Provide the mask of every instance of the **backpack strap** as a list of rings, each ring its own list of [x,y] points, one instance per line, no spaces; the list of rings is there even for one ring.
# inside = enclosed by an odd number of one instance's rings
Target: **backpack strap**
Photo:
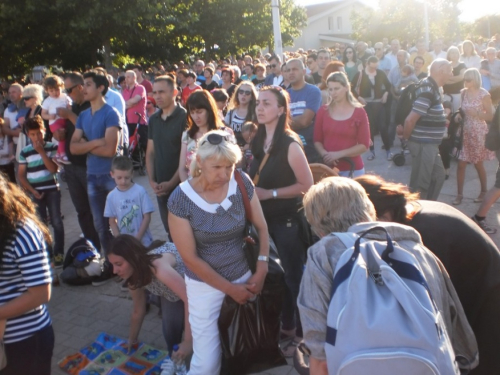
[[[354,247],[356,241],[358,237],[358,235],[354,233],[350,232],[333,232],[331,235],[335,236],[340,239],[347,249]]]

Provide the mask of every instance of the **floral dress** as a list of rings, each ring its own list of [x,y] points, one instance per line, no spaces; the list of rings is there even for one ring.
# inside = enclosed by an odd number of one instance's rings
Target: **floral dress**
[[[480,119],[476,116],[466,115],[464,120],[463,137],[463,144],[462,149],[458,157],[459,160],[474,164],[487,160],[493,160],[495,156],[494,152],[490,151],[485,148],[485,138],[488,131],[488,127],[485,121]],[[470,98],[470,94],[465,89],[465,94],[461,106],[466,113],[469,110],[478,111],[482,111],[484,110],[482,102],[483,98],[488,95],[487,91],[481,88],[479,94],[476,98]]]

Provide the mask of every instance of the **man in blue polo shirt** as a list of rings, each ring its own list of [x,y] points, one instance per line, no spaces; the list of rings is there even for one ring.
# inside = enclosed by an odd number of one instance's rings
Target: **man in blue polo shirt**
[[[110,174],[112,159],[117,153],[122,128],[125,126],[123,120],[117,110],[106,103],[104,97],[108,89],[109,83],[106,76],[96,71],[88,71],[83,75],[84,79],[83,95],[85,100],[90,102],[90,108],[80,113],[76,123],[76,129],[71,139],[70,150],[73,155],[87,154],[87,185],[89,200],[95,227],[100,239],[102,250],[107,249],[110,238],[108,219],[104,217],[105,204],[107,195],[116,185]]]
[[[314,146],[313,140],[315,116],[321,105],[321,92],[317,86],[310,84],[305,81],[306,70],[302,61],[298,59],[291,59],[286,63],[289,70],[289,79],[291,86],[288,90],[290,97],[290,108],[292,119],[291,127],[300,137],[303,143],[306,156],[309,163],[319,162],[320,158]]]

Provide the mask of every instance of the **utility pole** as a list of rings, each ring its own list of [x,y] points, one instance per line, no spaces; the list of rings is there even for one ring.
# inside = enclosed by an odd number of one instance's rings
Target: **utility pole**
[[[272,17],[273,21],[274,43],[274,53],[278,56],[284,61],[283,56],[280,21],[279,4],[279,0],[271,0]]]
[[[426,0],[424,0],[424,18],[425,38],[425,43],[427,51],[430,47],[429,34],[429,29],[428,10],[428,5]]]

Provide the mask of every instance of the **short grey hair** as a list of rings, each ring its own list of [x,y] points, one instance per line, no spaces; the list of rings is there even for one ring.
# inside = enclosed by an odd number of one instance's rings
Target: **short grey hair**
[[[193,157],[190,167],[191,176],[196,177],[200,176],[202,172],[201,171],[197,160],[198,156],[202,161],[209,159],[224,160],[229,162],[234,165],[240,161],[242,157],[242,151],[233,138],[233,142],[229,141],[223,141],[219,144],[215,145],[211,144],[207,139],[210,134],[218,134],[222,136],[227,136],[234,137],[226,131],[222,130],[214,130],[208,132],[198,140],[198,148],[195,157]]]
[[[351,179],[343,177],[329,177],[312,186],[305,195],[303,201],[305,215],[313,230],[318,236],[325,236],[332,232],[346,232],[349,227],[357,223],[376,221],[376,214],[374,206],[368,197],[364,188],[358,183]]]
[[[286,63],[287,65],[291,63],[298,63],[300,68],[302,69],[306,69],[305,68],[304,64],[302,60],[298,58],[293,58],[289,60]]]
[[[464,80],[467,79],[471,79],[474,83],[476,88],[480,88],[482,85],[482,81],[480,72],[475,68],[470,68],[466,70],[464,74]]]
[[[36,103],[41,104],[43,101],[43,92],[44,90],[42,86],[37,84],[27,84],[22,91],[22,96],[24,97],[28,97],[32,96],[36,99]]]

